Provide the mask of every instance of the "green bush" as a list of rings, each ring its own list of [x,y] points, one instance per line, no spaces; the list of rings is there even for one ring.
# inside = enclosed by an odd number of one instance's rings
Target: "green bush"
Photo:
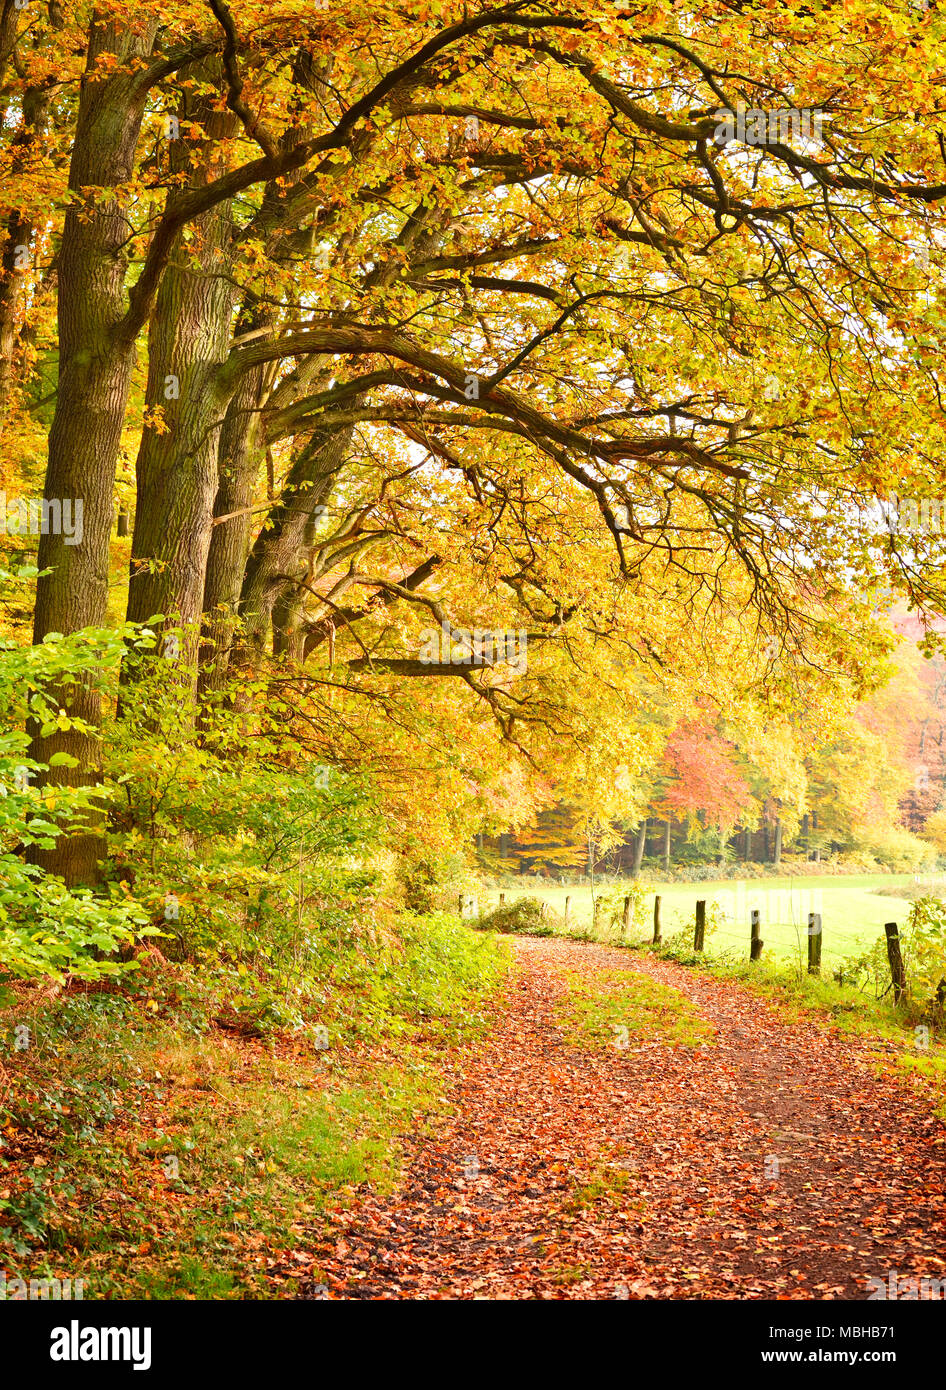
[[[95,786],[39,786],[39,777],[49,767],[28,757],[27,721],[35,721],[45,736],[57,729],[95,732],[63,712],[58,692],[80,682],[95,685],[104,695],[114,689],[121,659],[130,644],[149,645],[149,632],[127,625],[113,632],[89,629],[66,637],[52,633],[36,646],[19,646],[0,640],[0,762],[0,980],[51,978],[60,982],[68,973],[88,980],[136,968],[136,963],[115,958],[136,940],[155,931],[137,900],[113,886],[102,893],[67,889],[62,880],[25,861],[25,850],[33,844],[49,850],[59,837],[100,811],[109,789]],[[75,760],[62,752],[52,757],[53,765],[75,765]],[[0,583],[11,577],[0,571]]]
[[[939,897],[926,896],[914,902],[904,934],[904,959],[909,989],[915,998],[927,1002],[934,1000],[941,983],[946,979],[946,903]]]
[[[624,928],[624,911],[626,898],[630,898],[629,926],[632,931],[643,929],[646,919],[646,899],[647,891],[642,883],[635,881],[621,886],[615,890],[596,896],[595,902],[596,908],[595,915],[596,927],[621,934]]]
[[[936,995],[941,981],[946,980],[946,901],[939,897],[923,896],[914,901],[908,920],[900,934],[901,951],[906,978],[906,991],[900,1005],[900,1012],[912,1021],[925,1018],[939,1025],[943,1023],[943,1008]],[[891,993],[892,984],[885,936],[880,936],[868,951],[845,962],[842,972],[851,982],[871,988],[878,999]]]
[[[564,921],[547,905],[537,898],[523,897],[509,904],[501,905],[479,918],[478,927],[485,930],[493,930],[507,934],[519,934],[549,936],[564,928]]]

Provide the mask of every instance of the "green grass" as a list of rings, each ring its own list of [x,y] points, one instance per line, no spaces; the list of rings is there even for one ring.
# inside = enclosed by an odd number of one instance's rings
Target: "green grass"
[[[766,954],[781,960],[807,958],[807,912],[821,912],[823,933],[822,956],[825,966],[834,966],[867,950],[882,935],[885,921],[905,924],[912,904],[907,899],[873,891],[911,884],[910,875],[854,875],[733,881],[645,885],[644,923],[632,928],[628,939],[636,941],[651,939],[654,896],[659,893],[662,900],[662,934],[665,939],[677,932],[692,930],[696,900],[718,901],[727,914],[717,930],[706,937],[706,954],[712,958],[726,954],[749,956],[749,911],[759,907]],[[589,931],[592,923],[591,889],[586,885],[570,887],[537,887],[532,881],[524,890],[504,890],[507,905],[524,896],[539,897],[564,917],[566,896],[570,898],[568,928]],[[498,890],[480,894],[480,912],[485,912],[498,905]]]
[[[712,1027],[680,992],[637,972],[622,970],[596,971],[593,982],[573,972],[566,972],[566,992],[558,1004],[557,1013],[571,1039],[585,1046],[622,1050],[647,1043],[694,1046],[711,1042],[714,1036]]]
[[[85,1279],[87,1298],[237,1298],[273,1296],[266,1260],[306,1242],[327,1204],[346,1205],[363,1183],[387,1191],[398,1172],[402,1135],[423,1128],[444,1110],[443,1047],[448,1038],[438,1029],[372,1049],[373,1055],[290,1052],[228,1039],[187,1039],[162,1020],[142,1038],[113,1016],[114,1061],[108,1079],[112,1103],[103,1110],[97,1093],[87,1094],[92,1079],[74,1075],[61,1087],[71,1103],[62,1122],[33,1104],[29,1114],[39,1120],[32,1148],[40,1162],[26,1191],[0,1187],[0,1248],[6,1268],[20,1278],[62,1273]],[[486,1021],[468,994],[463,1042],[482,1036]],[[75,1033],[76,1059],[91,1062],[95,1042]],[[0,1157],[0,1183],[11,1176]]]
[[[443,1108],[442,1083],[434,1057],[409,1046],[399,1064],[382,1065],[340,1078],[332,1089],[311,1085],[300,1089],[287,1070],[277,1067],[267,1076],[257,1075],[250,1085],[243,1076],[219,1084],[222,1107],[203,1106],[180,1117],[187,1127],[189,1151],[181,1155],[179,1179],[167,1185],[179,1195],[183,1220],[168,1223],[153,1242],[147,1256],[115,1280],[115,1289],[155,1298],[239,1298],[268,1296],[265,1257],[281,1254],[296,1243],[306,1245],[306,1232],[317,1229],[325,1205],[346,1205],[363,1183],[380,1192],[389,1190],[398,1172],[401,1135],[424,1128]],[[115,1254],[110,1240],[105,1251]]]

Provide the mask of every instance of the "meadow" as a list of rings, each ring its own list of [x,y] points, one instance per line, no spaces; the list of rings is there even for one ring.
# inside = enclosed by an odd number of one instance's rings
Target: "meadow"
[[[678,932],[692,930],[697,900],[706,900],[708,929],[705,946],[708,956],[749,956],[750,911],[759,909],[765,954],[783,959],[807,957],[807,925],[809,912],[820,913],[822,920],[822,960],[833,967],[868,950],[883,933],[884,924],[893,921],[905,927],[911,908],[909,893],[914,884],[913,875],[869,874],[861,875],[712,881],[697,883],[641,883],[644,893],[643,904],[628,935],[631,940],[651,939],[655,895],[661,896],[661,923],[663,940]],[[569,929],[592,929],[592,891],[587,884],[536,887],[531,883],[526,887],[503,890],[507,904],[523,897],[537,897],[564,918],[567,897]],[[498,905],[500,890],[484,890],[477,901],[481,913]],[[610,884],[596,895],[613,901],[615,895],[632,891],[633,885]],[[708,930],[714,919],[713,903],[717,904],[715,930]],[[903,887],[905,896],[894,895],[897,887]]]

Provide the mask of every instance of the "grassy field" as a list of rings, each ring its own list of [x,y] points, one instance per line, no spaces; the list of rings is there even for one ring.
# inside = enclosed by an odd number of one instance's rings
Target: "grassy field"
[[[637,927],[631,935],[648,940],[652,931],[654,895],[661,894],[662,935],[665,940],[676,931],[692,929],[697,899],[717,904],[722,914],[717,930],[706,937],[706,953],[748,955],[750,910],[759,908],[766,952],[784,958],[807,954],[807,916],[811,911],[821,913],[823,936],[822,954],[825,963],[836,963],[865,951],[882,934],[885,921],[905,925],[911,905],[907,898],[876,893],[882,887],[888,890],[911,883],[911,875],[863,875],[671,884],[645,884],[645,925]],[[587,885],[504,890],[507,904],[527,896],[541,898],[562,916],[569,896],[569,926],[590,928],[592,920],[591,890]],[[482,892],[478,905],[482,913],[499,904],[498,889]],[[609,885],[608,895],[621,890]]]

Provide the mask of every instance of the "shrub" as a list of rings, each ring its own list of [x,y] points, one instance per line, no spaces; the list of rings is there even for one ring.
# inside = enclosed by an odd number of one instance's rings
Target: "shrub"
[[[51,849],[58,838],[100,811],[108,789],[92,786],[40,786],[38,776],[49,769],[28,756],[27,720],[37,721],[43,734],[75,727],[92,733],[81,721],[70,719],[60,706],[61,690],[79,682],[94,684],[104,693],[114,688],[122,655],[130,644],[147,645],[152,639],[148,631],[129,624],[113,632],[89,629],[66,637],[54,633],[35,646],[19,647],[0,640],[0,762],[0,980],[50,978],[60,982],[68,973],[89,980],[135,969],[137,962],[116,960],[115,955],[155,929],[148,926],[148,914],[135,899],[114,886],[99,894],[87,889],[69,891],[62,880],[25,861],[24,852],[30,844]],[[57,766],[75,766],[74,758],[59,752],[50,760]],[[0,570],[0,581],[10,578]]]
[[[904,954],[908,985],[915,998],[927,1001],[933,999],[941,983],[946,977],[946,903],[941,898],[928,896],[918,899],[913,905],[904,935]]]
[[[630,898],[629,926],[633,929],[641,929],[646,923],[646,895],[648,891],[641,882],[632,882],[613,891],[598,896],[596,900],[596,926],[619,933],[623,931],[625,898]]]
[[[481,916],[477,924],[479,928],[510,934],[519,934],[545,936],[553,935],[556,928],[564,929],[564,922],[548,905],[535,898],[525,897],[508,904],[504,904]]]

